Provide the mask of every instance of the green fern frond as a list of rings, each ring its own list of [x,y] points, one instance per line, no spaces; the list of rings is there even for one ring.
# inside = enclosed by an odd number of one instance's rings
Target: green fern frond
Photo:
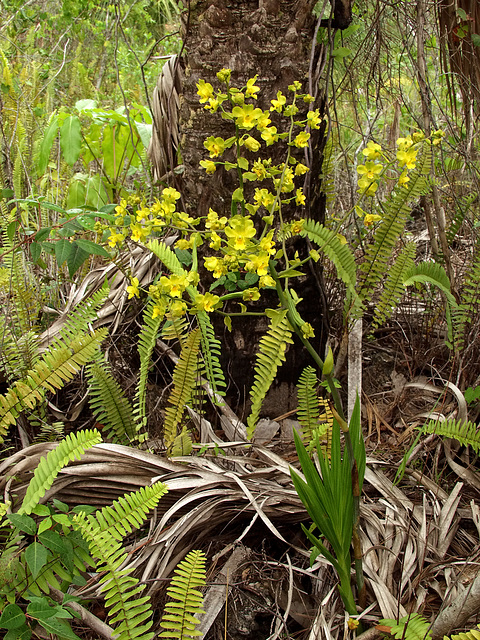
[[[414,265],[414,261],[416,250],[416,246],[414,242],[409,242],[403,249],[390,269],[378,302],[375,307],[372,328],[377,327],[385,322],[397,305],[404,291],[404,285],[405,275]]]
[[[334,265],[337,271],[338,275],[350,291],[352,295],[355,295],[355,286],[357,275],[354,257],[347,244],[342,244],[335,231],[328,229],[319,223],[309,219],[303,225],[301,234],[304,238],[306,236],[317,245],[320,251],[324,252]]]
[[[322,191],[325,195],[325,204],[327,208],[331,205],[335,198],[336,193],[335,189],[334,168],[334,152],[333,135],[329,135],[325,144],[323,151],[323,158],[321,176],[321,187]]]
[[[149,598],[145,596],[139,597],[145,586],[139,584],[139,580],[130,575],[134,568],[120,569],[128,557],[122,541],[123,537],[142,525],[149,511],[157,506],[159,499],[167,492],[167,487],[161,483],[157,483],[152,486],[143,487],[138,491],[121,497],[110,506],[88,516],[83,511],[74,517],[74,526],[80,530],[84,538],[88,541],[91,553],[97,562],[97,570],[106,572],[100,582],[111,624],[115,626],[115,640],[151,640],[155,634],[149,631],[152,625],[152,610]]]
[[[62,328],[57,339],[52,343],[67,341],[78,336],[79,333],[84,333],[89,325],[97,319],[98,315],[98,311],[102,306],[108,297],[110,289],[106,281],[101,288],[84,300],[68,313],[65,323]]]
[[[480,243],[476,248],[473,258],[465,278],[465,283],[461,295],[461,300],[457,309],[454,309],[453,316],[453,322],[455,330],[455,345],[458,350],[462,349],[466,340],[468,328],[473,322],[480,308]]]
[[[31,513],[33,509],[51,486],[58,473],[72,460],[79,459],[85,450],[101,442],[102,438],[100,434],[97,430],[93,429],[70,434],[63,440],[59,443],[57,447],[48,453],[47,456],[41,459],[28,486],[24,499],[18,513],[27,515]]]
[[[304,442],[311,442],[313,439],[313,434],[316,427],[318,427],[319,411],[319,406],[316,388],[318,384],[318,380],[315,369],[308,365],[303,371],[299,378],[297,389],[298,404],[297,417],[302,427],[303,438]]]
[[[154,319],[153,314],[154,302],[150,301],[147,306],[144,313],[142,327],[138,340],[138,350],[140,358],[140,366],[139,377],[134,404],[134,413],[138,422],[140,427],[144,427],[147,421],[146,414],[146,391],[148,378],[148,374],[151,364],[152,354],[156,344],[157,337],[164,319],[164,313],[160,313]]]
[[[271,321],[267,332],[260,341],[254,372],[254,381],[250,393],[250,398],[252,403],[251,412],[247,420],[247,435],[250,440],[254,433],[263,401],[275,378],[278,369],[285,360],[285,355],[287,344],[293,344],[291,327],[287,319],[287,310],[267,310]]]
[[[442,437],[451,438],[456,440],[465,446],[471,446],[477,454],[480,452],[480,432],[477,425],[469,421],[457,420],[452,419],[444,421],[430,420],[428,424],[423,427],[424,431],[428,433],[433,433]]]
[[[460,634],[454,634],[450,636],[450,640],[480,640],[480,625],[478,625],[476,629],[472,629],[466,632],[458,633]]]
[[[180,356],[173,373],[173,388],[168,400],[169,405],[166,410],[165,414],[164,429],[164,437],[165,445],[169,450],[174,443],[177,432],[177,428],[181,421],[185,410],[185,405],[189,402],[197,380],[198,362],[198,355],[201,337],[200,330],[197,328],[190,333],[182,349]]]
[[[398,622],[393,619],[383,619],[379,621],[380,624],[386,626],[391,627],[390,634],[398,640],[425,640],[431,638],[430,630],[430,623],[417,613],[416,613],[403,617]]]
[[[67,344],[58,344],[43,356],[27,374],[24,379],[16,381],[10,388],[5,395],[0,396],[0,442],[1,442],[9,426],[14,423],[19,414],[26,408],[33,409],[37,403],[43,400],[45,392],[58,390],[68,381],[88,362],[94,358],[102,341],[107,336],[107,329],[103,328],[96,331],[91,334],[79,336]]]
[[[176,340],[182,345],[188,334],[190,326],[189,322],[185,316],[178,318],[178,317],[167,320],[162,328],[161,335],[163,339],[171,341]]]
[[[90,384],[89,395],[89,405],[98,422],[102,424],[105,431],[106,437],[118,443],[128,445],[135,441],[138,437],[138,427],[131,404],[118,383],[114,378],[107,363],[94,362],[87,366],[86,372]]]
[[[378,283],[383,277],[387,270],[388,264],[391,258],[393,249],[399,239],[411,210],[410,203],[428,191],[427,175],[431,167],[431,148],[426,145],[418,160],[416,169],[409,174],[410,180],[407,184],[396,188],[391,197],[385,205],[382,220],[379,225],[372,244],[368,246],[361,269],[362,274],[361,281],[360,297],[364,300],[369,300],[374,292]]]
[[[159,638],[167,638],[173,640],[187,640],[202,635],[195,628],[200,622],[196,616],[206,613],[203,609],[203,595],[198,589],[206,584],[205,564],[206,560],[205,555],[202,551],[195,550],[190,552],[176,568],[170,585],[167,590],[167,594],[173,601],[166,603],[160,626],[166,630],[159,634]]]
[[[225,391],[226,383],[222,368],[220,363],[221,351],[221,342],[216,338],[213,326],[207,313],[203,311],[199,311],[196,315],[201,334],[202,355],[205,375],[214,393],[213,398],[217,395],[224,395]]]
[[[187,275],[187,272],[183,268],[181,263],[172,249],[164,243],[155,239],[147,244],[147,248],[153,252],[158,258],[168,269],[172,274],[179,275]]]
[[[412,266],[405,274],[404,279],[404,286],[410,286],[415,283],[432,284],[441,290],[445,295],[449,303],[453,307],[457,307],[456,301],[451,292],[450,281],[443,266],[434,262],[422,262],[417,265]]]
[[[16,379],[25,377],[28,370],[32,368],[39,359],[38,347],[39,341],[39,336],[35,331],[31,330],[18,337],[13,333],[9,327],[5,326],[0,330],[3,337],[2,344],[2,349],[0,355],[0,369],[4,371],[7,381],[11,383]]]

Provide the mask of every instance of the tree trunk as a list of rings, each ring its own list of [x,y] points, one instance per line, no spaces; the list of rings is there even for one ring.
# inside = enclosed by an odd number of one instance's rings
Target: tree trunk
[[[315,18],[312,12],[316,0],[201,0],[190,2],[183,18],[184,49],[181,56],[182,90],[180,106],[181,161],[185,169],[175,186],[182,192],[184,210],[205,217],[210,207],[220,215],[230,215],[232,193],[238,186],[236,172],[220,168],[211,176],[198,164],[209,156],[203,142],[210,136],[227,138],[234,134],[233,124],[204,109],[197,96],[197,84],[201,78],[216,89],[221,87],[215,74],[222,68],[231,69],[231,86],[242,88],[248,79],[258,75],[255,84],[261,88],[256,106],[269,110],[271,100],[280,91],[289,96],[288,86],[297,80],[301,82],[303,92],[312,94],[316,99],[312,107],[324,112],[325,92],[321,84],[321,75],[325,65],[325,49],[316,44],[318,27],[323,16]],[[233,318],[233,332],[229,333],[220,321],[216,328],[227,348],[225,368],[234,371],[233,381],[237,389],[240,403],[244,402],[244,390],[250,388],[258,339],[265,331],[266,322],[253,318]],[[312,131],[311,144],[301,161],[311,168],[303,186],[307,199],[306,211],[293,212],[298,217],[312,217],[324,223],[325,197],[321,190],[322,155],[326,137],[325,125],[318,130]],[[299,294],[305,298],[298,309],[306,321],[310,322],[316,331],[315,347],[322,353],[327,335],[328,323],[321,269],[316,264],[303,280]],[[273,399],[274,408],[267,412],[273,417],[296,406],[291,390],[304,366],[312,363],[300,344],[288,349],[286,363],[279,374],[278,383],[285,382],[288,386]],[[273,163],[281,162],[285,157],[287,149],[278,143],[249,156],[253,160],[273,153]],[[277,306],[278,300],[266,300],[266,306]],[[349,0],[343,6],[349,14]]]

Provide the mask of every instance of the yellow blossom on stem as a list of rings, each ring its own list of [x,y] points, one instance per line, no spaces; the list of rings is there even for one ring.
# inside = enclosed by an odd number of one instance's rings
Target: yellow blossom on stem
[[[207,174],[213,174],[216,170],[216,163],[210,160],[201,160],[200,162],[200,166],[201,166],[205,169]]]
[[[416,165],[416,161],[418,150],[412,147],[405,149],[398,149],[396,156],[400,167],[404,167],[408,169],[413,169]]]
[[[147,238],[151,230],[147,227],[138,223],[130,224],[131,233],[131,237],[133,241],[137,242],[141,242]]]
[[[300,81],[296,80],[292,83],[292,84],[288,86],[288,89],[293,92],[296,92],[301,90],[301,85]]]
[[[117,245],[120,245],[125,239],[125,238],[124,234],[113,231],[113,233],[111,230],[110,236],[108,242],[109,246],[113,248]]]
[[[440,129],[433,132],[431,138],[432,136],[432,144],[436,146],[437,145],[439,145],[446,134],[443,130]]]
[[[247,136],[247,137],[242,140],[241,140],[240,144],[243,144],[247,149],[251,151],[256,152],[260,149],[261,145],[260,143],[251,136]]]
[[[170,187],[166,187],[162,192],[162,198],[165,202],[172,203],[181,198],[181,195],[179,191],[174,188]]]
[[[294,141],[294,145],[299,148],[307,147],[308,146],[308,142],[310,138],[310,133],[306,132],[301,132],[296,136]]]
[[[307,116],[307,124],[313,129],[318,129],[322,120],[320,113],[318,109],[314,109],[316,110],[312,110],[308,111]]]
[[[209,247],[215,250],[219,250],[221,246],[221,242],[222,240],[220,236],[214,231],[211,235],[210,240]]]
[[[381,216],[377,214],[373,214],[367,213],[364,218],[363,221],[365,225],[365,226],[369,226],[373,225],[377,221],[381,220]]]
[[[249,79],[246,86],[245,95],[247,97],[251,97],[255,99],[257,99],[257,95],[255,95],[259,92],[260,88],[261,87],[255,86],[255,81],[257,80],[258,76],[259,75],[255,75],[254,77]]]
[[[270,255],[273,255],[275,252],[275,242],[273,239],[274,231],[272,230],[259,241],[259,246],[261,250],[266,252]]]
[[[211,136],[204,141],[204,146],[209,152],[210,158],[216,157],[222,155],[225,149],[225,142],[224,138]]]
[[[275,282],[273,278],[269,275],[264,275],[266,276],[261,276],[259,280],[259,286],[260,288],[271,287],[275,287]]]
[[[260,292],[255,288],[249,288],[245,290],[244,290],[242,294],[242,299],[245,301],[256,301],[260,299]]]
[[[261,160],[256,160],[258,161],[255,161],[252,168],[252,172],[256,175],[258,180],[264,180],[267,176],[267,170],[264,164]]]
[[[201,311],[211,312],[214,311],[220,300],[219,296],[207,292],[206,294],[200,294],[196,296],[194,301],[197,309]]]
[[[271,100],[271,104],[270,111],[276,111],[280,113],[281,113],[282,109],[286,102],[286,98],[281,91],[277,91],[277,98]]]
[[[302,188],[298,188],[296,191],[296,195],[295,200],[297,206],[300,206],[305,205],[306,199],[306,197],[303,192]]]
[[[315,334],[313,328],[310,323],[306,322],[300,327],[300,328],[305,339],[312,338],[316,335]]]
[[[362,176],[363,179],[373,180],[377,179],[382,172],[383,168],[383,164],[375,163],[373,161],[369,161],[362,165],[357,166],[357,173]]]
[[[264,206],[268,211],[275,201],[275,195],[266,189],[259,189],[255,189],[254,198],[256,202],[260,205]]]
[[[135,277],[131,279],[131,285],[126,288],[128,295],[128,299],[130,299],[134,297],[139,297],[140,292],[139,287],[139,282],[138,278]]]
[[[178,318],[184,316],[187,310],[187,304],[182,300],[176,300],[171,303],[169,310],[169,315],[173,318]]]
[[[407,173],[407,170],[405,169],[400,176],[398,180],[398,184],[399,186],[403,186],[407,184],[410,179]]]
[[[156,302],[154,305],[152,313],[152,318],[155,319],[156,317],[163,316],[165,313],[165,304],[163,300],[162,301]]]
[[[269,118],[270,112],[268,111],[264,111],[257,119],[257,126],[259,130],[261,130],[267,127],[271,122],[270,116]]]
[[[309,171],[309,168],[305,165],[301,163],[298,163],[295,168],[295,175],[298,176],[303,175]]]
[[[225,83],[227,83],[230,79],[231,73],[231,69],[226,68],[222,68],[216,75],[219,81]]]
[[[216,257],[207,257],[204,261],[204,265],[206,269],[213,272],[214,278],[220,278],[221,276],[226,274],[228,270],[226,264],[220,259]]]
[[[212,86],[210,83],[206,83],[202,78],[196,85],[198,90],[197,93],[200,97],[199,100],[202,104],[207,102],[214,95],[214,91]]]
[[[232,114],[236,120],[236,124],[240,129],[244,129],[248,130],[252,128],[257,124],[258,118],[263,116],[263,112],[261,109],[257,108],[250,104],[245,104],[242,106],[235,106],[232,110]]]
[[[228,220],[225,216],[218,218],[218,213],[211,208],[210,207],[205,226],[206,228],[212,230],[224,229],[225,225],[227,224]]]
[[[160,277],[159,285],[162,293],[169,295],[169,296],[178,298],[182,296],[188,284],[186,276],[173,274],[169,277],[165,276]]]
[[[225,227],[225,233],[229,240],[229,244],[237,251],[244,251],[249,243],[251,237],[252,239],[256,234],[255,228],[251,219],[243,216],[235,216],[230,219],[227,227]]]
[[[249,272],[256,272],[258,276],[263,276],[267,275],[268,271],[268,265],[270,257],[268,253],[264,252],[260,252],[257,254],[248,254],[248,261],[245,265],[245,269]]]
[[[413,140],[411,136],[404,137],[406,138],[400,137],[402,138],[397,139],[396,143],[399,149],[402,150],[406,150],[410,148],[413,144]]]
[[[261,132],[261,136],[264,141],[265,141],[267,146],[271,146],[273,144],[278,140],[277,129],[274,125],[270,127],[265,127]]]
[[[366,147],[362,152],[368,159],[372,161],[380,158],[382,149],[379,144],[372,141],[369,141]]]

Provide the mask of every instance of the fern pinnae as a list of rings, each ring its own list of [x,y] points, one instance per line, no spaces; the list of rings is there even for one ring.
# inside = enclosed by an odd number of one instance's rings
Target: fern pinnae
[[[205,554],[201,551],[195,550],[190,552],[174,571],[174,575],[168,588],[167,593],[173,601],[166,603],[160,626],[165,629],[158,637],[163,638],[168,638],[172,640],[186,640],[201,635],[195,628],[199,623],[197,615],[205,613],[202,608],[203,602],[203,595],[198,589],[206,584],[205,563]]]
[[[72,460],[79,459],[85,450],[101,442],[102,438],[99,432],[95,430],[87,430],[69,434],[66,438],[59,443],[57,447],[48,453],[46,457],[42,458],[36,468],[32,479],[29,484],[23,501],[18,513],[27,515],[31,513],[33,509],[51,486],[58,473]]]
[[[197,312],[197,319],[201,334],[202,353],[204,368],[204,372],[213,392],[212,398],[223,395],[225,391],[226,383],[222,368],[220,363],[221,349],[221,342],[216,338],[213,327],[208,314],[204,311]]]
[[[151,250],[157,257],[168,269],[172,274],[179,275],[186,275],[187,272],[184,270],[181,263],[172,249],[163,242],[156,239],[151,241],[147,244],[147,248]]]
[[[426,176],[430,170],[431,164],[431,151],[429,147],[425,147],[417,163],[417,167],[410,174],[410,180],[406,185],[397,187],[389,200],[384,206],[384,214],[375,234],[373,242],[368,246],[361,269],[362,274],[361,281],[360,297],[365,300],[370,299],[378,283],[386,272],[388,263],[391,258],[393,249],[401,235],[410,211],[409,203],[413,200],[426,193],[428,185]]]
[[[319,406],[316,388],[318,381],[315,369],[308,365],[303,371],[299,378],[297,389],[298,404],[297,417],[302,427],[303,438],[304,442],[311,442],[313,438],[314,429],[318,426],[319,412]]]
[[[450,636],[450,640],[480,640],[480,625],[477,625],[477,629],[472,629],[466,632],[462,632],[457,634],[453,634]]]
[[[275,378],[278,369],[285,360],[285,355],[287,344],[293,344],[292,335],[292,330],[287,318],[287,310],[269,310],[271,321],[267,332],[260,341],[255,367],[254,380],[250,393],[250,398],[252,403],[251,412],[247,420],[247,435],[250,440],[255,430],[263,401]]]
[[[190,400],[197,381],[198,361],[198,356],[201,334],[198,328],[191,331],[186,341],[174,370],[173,375],[173,388],[168,400],[169,405],[166,410],[165,414],[164,429],[164,437],[165,445],[169,450],[174,443],[177,432],[177,428],[182,419],[186,405]]]
[[[375,328],[385,322],[399,302],[404,291],[404,281],[406,272],[414,265],[414,259],[416,251],[416,246],[414,242],[408,242],[399,255],[390,269],[378,302],[375,307],[372,326]]]
[[[389,633],[397,640],[427,640],[431,638],[430,627],[430,623],[417,613],[413,613],[400,619],[398,622],[393,619],[383,619],[378,622],[381,624],[392,628]]]
[[[428,424],[423,427],[423,430],[428,433],[432,433],[447,438],[451,438],[456,440],[465,446],[471,446],[474,451],[478,454],[480,451],[480,432],[477,425],[470,421],[450,419],[444,421],[430,420]]]

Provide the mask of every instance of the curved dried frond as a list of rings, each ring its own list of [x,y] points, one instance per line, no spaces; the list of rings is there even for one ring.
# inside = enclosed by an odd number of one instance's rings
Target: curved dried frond
[[[160,626],[166,630],[161,633],[159,637],[174,640],[187,640],[201,634],[194,629],[200,622],[196,616],[206,612],[202,609],[203,601],[203,595],[198,589],[206,585],[205,555],[202,551],[192,550],[176,568],[171,583],[166,592],[172,601],[166,603]]]
[[[252,403],[251,412],[247,420],[247,435],[250,440],[255,430],[263,401],[275,378],[278,369],[285,360],[285,353],[287,344],[293,344],[291,327],[287,318],[287,310],[268,310],[271,321],[267,332],[260,341],[254,372],[254,381],[250,393],[250,398]]]
[[[30,482],[21,506],[17,513],[29,515],[51,485],[58,474],[71,460],[80,459],[81,455],[88,449],[102,441],[102,437],[98,431],[94,430],[87,430],[69,434],[66,438],[59,443],[57,447],[48,453],[46,457],[42,458],[36,468],[32,479]]]

